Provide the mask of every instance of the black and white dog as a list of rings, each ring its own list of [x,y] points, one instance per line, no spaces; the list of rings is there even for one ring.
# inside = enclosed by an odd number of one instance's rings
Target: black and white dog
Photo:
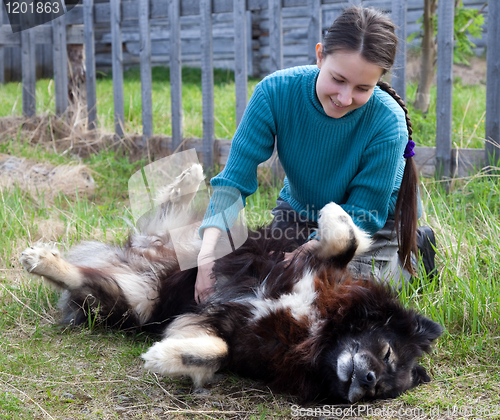
[[[321,210],[319,221],[319,240],[313,250],[299,253],[290,261],[284,261],[284,252],[294,245],[285,239],[273,239],[268,226],[251,232],[244,245],[216,262],[214,272],[217,279],[215,292],[205,303],[198,305],[193,301],[197,268],[181,271],[167,226],[189,225],[188,198],[182,192],[186,187],[203,181],[202,166],[194,165],[182,173],[177,180],[160,194],[157,210],[143,218],[122,248],[91,241],[74,247],[65,258],[49,246],[33,246],[23,252],[20,261],[27,270],[64,290],[61,298],[62,322],[75,325],[84,323],[91,316],[112,328],[135,329],[163,333],[163,338],[144,353],[145,368],[169,376],[189,375],[198,388],[210,381],[218,370],[227,368],[242,375],[264,381],[275,391],[296,394],[303,402],[322,400],[353,403],[361,399],[394,397],[430,379],[425,370],[415,362],[443,332],[440,325],[411,310],[405,309],[389,289],[370,280],[352,278],[345,267],[355,254],[366,251],[371,241],[338,205],[330,203]],[[195,225],[183,241],[185,252],[197,253],[201,244]]]

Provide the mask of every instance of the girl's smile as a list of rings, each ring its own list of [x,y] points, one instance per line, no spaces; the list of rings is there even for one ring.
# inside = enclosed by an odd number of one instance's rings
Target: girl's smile
[[[362,106],[369,100],[374,89],[383,72],[382,68],[365,60],[358,52],[336,52],[323,57],[323,46],[321,43],[316,45],[317,65],[320,70],[316,85],[316,93],[321,104],[326,114],[333,118],[341,118],[349,112]]]

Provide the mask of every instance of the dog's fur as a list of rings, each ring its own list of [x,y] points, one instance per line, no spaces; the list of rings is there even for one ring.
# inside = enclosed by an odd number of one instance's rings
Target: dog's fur
[[[319,239],[311,250],[298,253],[291,261],[284,261],[284,252],[294,246],[293,241],[274,238],[270,227],[251,232],[245,244],[231,254],[218,260],[213,268],[217,280],[214,294],[203,304],[195,305],[194,290],[197,268],[180,271],[171,239],[166,226],[189,226],[186,206],[192,195],[183,201],[183,186],[203,181],[201,167],[194,165],[183,173],[171,188],[166,188],[156,200],[164,204],[138,222],[139,230],[132,233],[123,247],[94,243],[85,243],[73,248],[66,259],[47,246],[30,247],[23,252],[20,261],[27,270],[64,290],[61,301],[64,324],[83,324],[91,315],[113,328],[137,328],[153,332],[164,332],[164,336],[143,355],[147,369],[169,376],[189,375],[198,388],[211,380],[218,369],[227,368],[242,375],[265,381],[272,389],[297,395],[304,402],[320,399],[353,403],[361,399],[394,397],[419,384],[430,380],[425,369],[415,362],[443,332],[441,326],[413,311],[404,309],[388,288],[369,280],[352,278],[344,268],[354,255],[369,249],[370,240],[340,207],[332,203],[322,208],[319,221]],[[201,243],[195,225],[186,231],[185,252],[197,253]]]

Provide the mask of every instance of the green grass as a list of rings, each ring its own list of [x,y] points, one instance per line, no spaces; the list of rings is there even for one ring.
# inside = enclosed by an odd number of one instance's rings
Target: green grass
[[[452,147],[461,148],[484,148],[485,129],[486,87],[484,84],[471,85],[462,85],[459,79],[455,79],[453,87]],[[415,109],[412,105],[415,99],[417,88],[417,83],[410,83],[407,88],[408,107],[413,129],[413,139],[418,146],[435,146],[436,130],[436,86],[432,87],[429,111],[425,114],[420,111]]]
[[[274,395],[260,384],[228,374],[205,395],[194,394],[189,380],[162,378],[143,371],[140,356],[154,341],[153,337],[111,333],[95,327],[89,319],[92,328],[63,328],[58,325],[57,292],[24,272],[17,259],[23,249],[38,239],[42,226],[53,226],[45,239],[55,242],[64,250],[83,240],[92,239],[109,242],[120,242],[127,236],[128,226],[125,219],[131,219],[127,191],[128,179],[144,162],[132,163],[109,152],[103,152],[83,160],[93,171],[98,187],[96,198],[92,201],[82,197],[72,201],[60,195],[52,205],[17,188],[0,191],[0,356],[0,419],[82,419],[233,418],[252,419],[275,418],[289,419],[297,401],[285,395]],[[422,362],[434,380],[391,401],[380,401],[367,405],[372,409],[384,409],[399,413],[413,413],[420,409],[429,418],[464,418],[468,412],[475,418],[496,418],[500,405],[500,348],[499,344],[500,292],[500,187],[498,178],[478,175],[451,183],[447,194],[440,182],[424,179],[421,188],[426,212],[420,222],[434,228],[437,238],[437,261],[440,272],[439,281],[432,282],[422,279],[403,291],[401,297],[404,304],[425,314],[443,325],[447,331],[438,341],[433,355],[424,357]],[[249,198],[246,214],[253,226],[270,220],[270,212],[280,187],[272,187],[261,178],[259,190]],[[34,146],[16,139],[0,142],[0,152],[60,164],[75,160],[71,156],[56,154],[42,144]],[[387,418],[413,418],[417,416],[402,414]],[[483,416],[486,409],[495,415]],[[373,413],[365,418],[381,418]],[[469,100],[465,93],[462,101]]]
[[[235,130],[235,100],[234,75],[231,71],[214,69],[214,90],[215,134],[216,138],[232,138]],[[201,138],[203,133],[202,118],[201,69],[184,68],[182,72],[183,84],[182,88],[183,104],[183,133],[185,137],[196,137]],[[153,130],[155,134],[171,135],[171,113],[169,68],[155,67],[152,71]],[[125,133],[142,133],[142,115],[140,74],[139,69],[134,68],[124,72],[124,99]],[[111,75],[109,74],[97,79],[96,88],[98,123],[100,128],[107,131],[114,131],[113,102],[113,87]],[[0,116],[22,116],[22,88],[20,83],[10,83],[0,86]],[[52,80],[37,80],[36,89],[37,113],[55,112],[54,85]],[[250,78],[248,84],[249,98],[258,80]]]

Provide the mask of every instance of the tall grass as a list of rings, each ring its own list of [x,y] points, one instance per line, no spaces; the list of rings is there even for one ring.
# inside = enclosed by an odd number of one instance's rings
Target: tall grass
[[[227,70],[214,69],[214,88],[215,134],[216,138],[231,138],[235,130],[235,98],[234,73]],[[182,75],[183,124],[184,136],[201,138],[203,133],[202,112],[201,70],[193,68],[183,68]],[[169,68],[154,67],[152,73],[153,130],[155,134],[171,135],[171,112],[169,72]],[[140,72],[136,67],[124,72],[124,100],[125,132],[130,133],[142,133],[142,114]],[[113,85],[110,73],[97,79],[96,87],[98,122],[99,127],[107,131],[114,131],[113,96]],[[21,83],[10,83],[0,86],[0,116],[22,116],[22,88]],[[37,80],[36,89],[37,113],[55,112],[54,85],[52,80]],[[258,81],[258,80],[250,78],[248,85],[249,97]]]
[[[429,181],[425,182],[426,192],[425,206],[427,213],[422,222],[432,225],[437,234],[437,261],[440,267],[440,283],[417,283],[410,290],[406,298],[447,327],[450,333],[457,334],[466,342],[472,337],[490,337],[498,332],[500,325],[500,262],[497,257],[500,251],[500,188],[497,178],[477,175],[468,180],[457,183],[448,193],[440,183]]]
[[[460,79],[456,79],[453,84],[453,89],[452,146],[459,148],[484,148],[485,129],[486,87],[484,84],[471,85],[462,85]],[[435,146],[436,132],[436,95],[437,91],[436,86],[432,86],[430,105],[428,112],[424,114],[420,111],[415,109],[412,104],[414,102],[418,85],[415,83],[410,83],[407,87],[408,107],[413,127],[413,138],[418,146]]]

